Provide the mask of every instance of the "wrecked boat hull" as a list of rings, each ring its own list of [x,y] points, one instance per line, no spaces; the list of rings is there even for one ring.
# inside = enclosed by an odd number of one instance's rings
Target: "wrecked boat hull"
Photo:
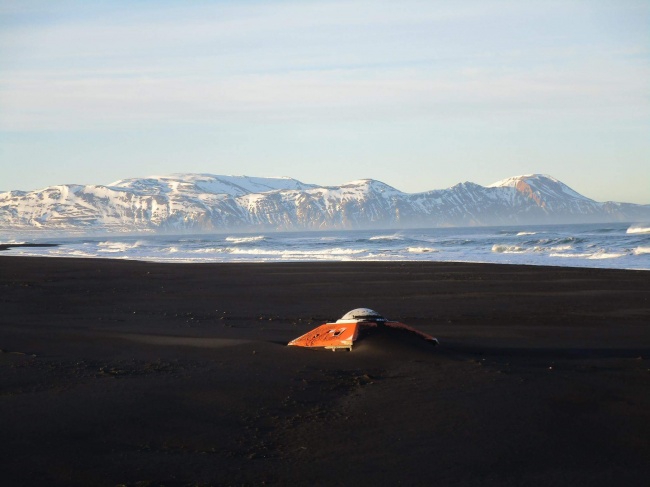
[[[351,351],[354,343],[365,329],[369,329],[381,327],[403,330],[414,334],[434,345],[439,344],[437,339],[403,323],[388,320],[376,312],[367,308],[358,308],[347,313],[340,319],[333,323],[325,323],[293,340],[288,343],[289,346],[294,346],[325,349],[334,351],[345,350]]]

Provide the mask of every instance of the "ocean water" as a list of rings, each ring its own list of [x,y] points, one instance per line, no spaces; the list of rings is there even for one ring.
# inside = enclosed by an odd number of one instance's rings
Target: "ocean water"
[[[7,251],[6,255],[101,258],[124,259],[175,263],[232,262],[339,261],[445,261],[567,266],[650,270],[650,224],[588,224],[541,226],[414,229],[382,231],[342,231],[235,234],[162,235],[38,238],[22,239],[18,236],[0,235],[0,243],[16,243],[26,240],[33,243],[59,243],[58,247],[19,247]]]

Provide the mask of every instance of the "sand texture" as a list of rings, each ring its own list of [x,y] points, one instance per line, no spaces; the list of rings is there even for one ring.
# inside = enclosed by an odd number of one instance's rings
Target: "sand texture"
[[[0,481],[4,485],[87,486],[283,485],[598,486],[646,486],[650,477],[650,272],[444,263],[157,264],[121,261],[14,257],[1,255],[0,260]],[[369,307],[439,338],[437,348],[409,334],[379,330],[362,338],[351,352],[316,351],[285,346],[288,341],[356,307]]]

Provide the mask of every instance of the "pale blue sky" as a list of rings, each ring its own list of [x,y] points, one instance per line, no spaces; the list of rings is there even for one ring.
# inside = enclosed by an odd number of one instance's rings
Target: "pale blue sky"
[[[445,188],[464,180],[486,185],[506,177],[536,172],[550,174],[593,199],[650,203],[650,4],[647,0],[439,1],[92,1],[60,1],[0,0],[0,190],[38,188],[61,183],[107,183],[123,178],[183,172],[265,176],[292,176],[305,182],[334,185],[361,178],[375,178],[406,192]]]

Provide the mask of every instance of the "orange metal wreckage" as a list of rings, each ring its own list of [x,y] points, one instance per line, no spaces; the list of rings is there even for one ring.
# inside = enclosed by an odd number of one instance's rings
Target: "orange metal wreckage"
[[[364,329],[382,327],[405,330],[415,334],[434,345],[438,345],[438,340],[431,336],[402,323],[388,320],[378,313],[368,308],[357,308],[347,313],[334,323],[326,323],[291,341],[287,345],[314,348],[320,348],[333,350],[346,349],[351,351],[354,343]]]

